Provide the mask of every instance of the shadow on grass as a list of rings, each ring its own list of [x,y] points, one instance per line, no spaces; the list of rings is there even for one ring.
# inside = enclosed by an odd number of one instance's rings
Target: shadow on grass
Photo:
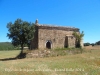
[[[24,53],[20,52],[16,57],[12,58],[8,58],[0,59],[0,61],[6,61],[19,59],[24,59],[26,57],[26,53]]]

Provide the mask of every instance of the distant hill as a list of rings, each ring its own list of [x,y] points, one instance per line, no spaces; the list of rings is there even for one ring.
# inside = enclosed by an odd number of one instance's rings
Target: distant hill
[[[11,42],[0,42],[0,50],[14,50],[19,48],[17,46],[17,48],[12,45]]]
[[[0,44],[11,44],[11,42],[0,42]]]

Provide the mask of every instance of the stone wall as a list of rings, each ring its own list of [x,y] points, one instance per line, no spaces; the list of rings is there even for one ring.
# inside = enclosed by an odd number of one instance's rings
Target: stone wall
[[[65,39],[65,47],[67,47],[71,48],[75,47],[75,40],[76,40],[74,36],[70,35],[71,36],[66,36]]]
[[[66,39],[65,41],[66,36],[68,36],[68,41],[67,42],[68,44],[66,46],[68,45],[68,47],[75,47],[75,39],[72,35],[73,33],[72,29],[71,31],[66,30],[56,29],[46,28],[48,29],[44,28],[39,28],[38,31],[38,48],[42,49],[40,48],[46,48],[46,42],[50,40],[51,42],[51,48],[64,48],[66,43]]]
[[[38,28],[39,27],[35,26],[35,31],[33,40],[31,42],[31,47],[29,48],[33,49],[37,49],[38,47]]]
[[[31,42],[31,49],[37,48],[40,49],[45,49],[47,45],[47,42],[49,42],[51,46],[52,49],[57,48],[71,47],[75,47],[75,39],[72,34],[73,34],[73,31],[79,32],[79,29],[78,28],[74,28],[62,27],[58,27],[46,26],[36,25],[35,30],[36,28],[36,31],[34,35],[34,38]]]

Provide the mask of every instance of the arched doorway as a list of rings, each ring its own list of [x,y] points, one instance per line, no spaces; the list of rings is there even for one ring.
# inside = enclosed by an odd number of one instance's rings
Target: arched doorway
[[[51,42],[49,41],[47,41],[46,46],[46,48],[51,49]]]

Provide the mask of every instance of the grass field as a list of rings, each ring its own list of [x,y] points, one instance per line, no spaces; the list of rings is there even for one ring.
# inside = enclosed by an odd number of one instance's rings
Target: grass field
[[[14,60],[0,61],[0,75],[100,75],[100,49],[94,50],[93,48],[93,50],[85,52],[86,53],[80,54],[71,55],[61,56],[53,57],[37,58],[30,58],[20,59]],[[13,51],[0,51],[0,59],[11,58],[16,56],[17,54],[18,56],[19,50],[15,50]]]

